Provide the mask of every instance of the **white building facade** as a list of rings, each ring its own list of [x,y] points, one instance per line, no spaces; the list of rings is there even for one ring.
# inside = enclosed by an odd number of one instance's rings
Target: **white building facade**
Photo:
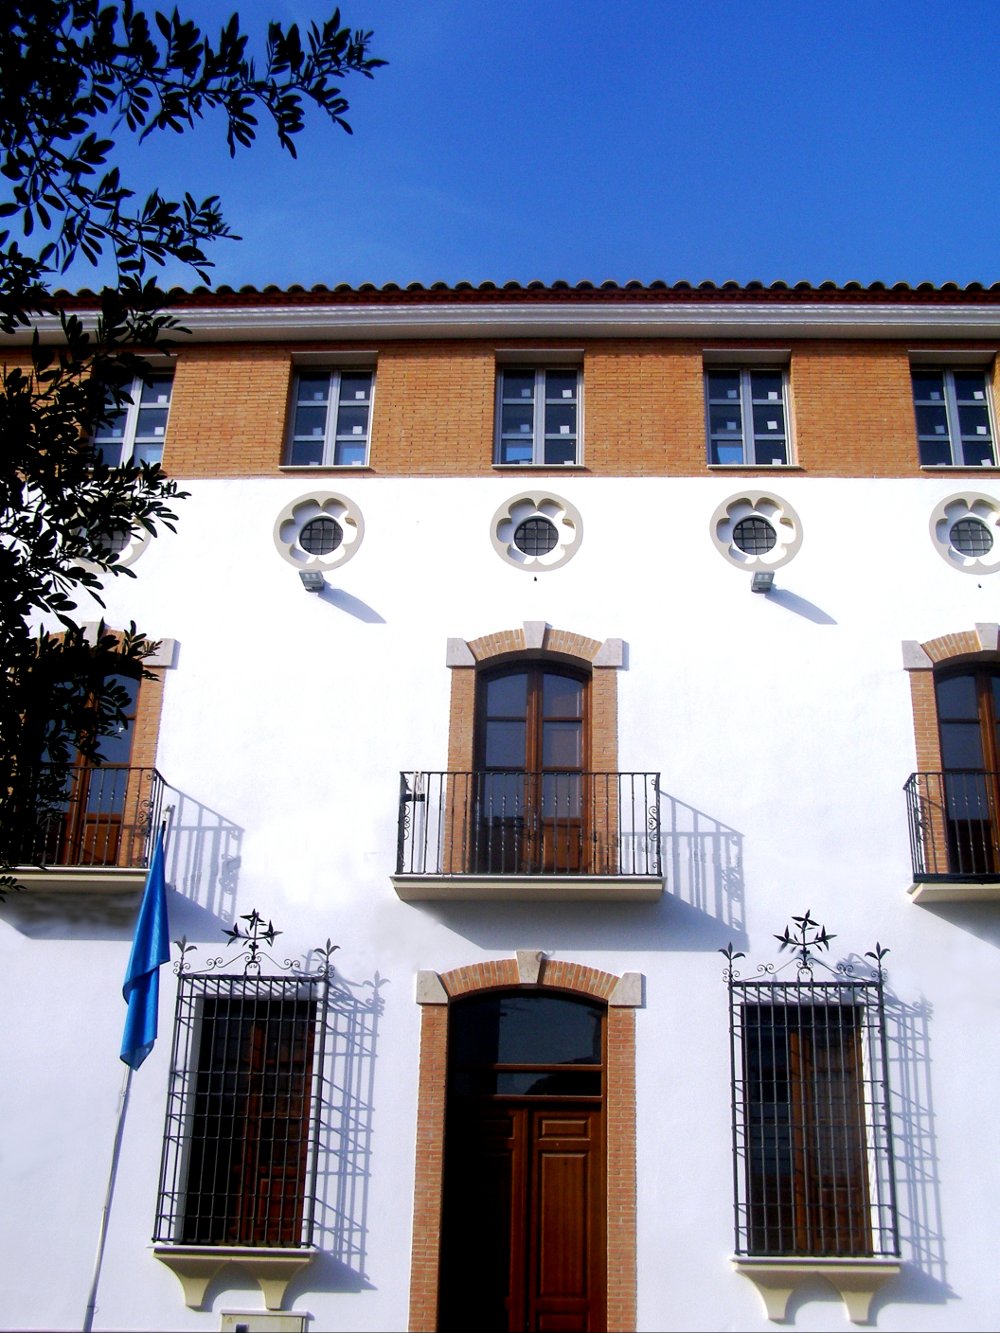
[[[0,908],[6,989],[3,1261],[6,1327],[79,1328],[86,1318],[112,1161],[121,1079],[122,982],[153,832],[164,817],[172,964],[162,968],[158,1042],[129,1088],[92,1318],[93,1328],[641,1330],[801,1328],[992,1329],[1000,1290],[994,1263],[1000,978],[1000,483],[995,391],[1000,295],[994,289],[461,288],[194,293],[178,299],[188,338],[102,447],[161,459],[186,492],[177,531],[123,546],[136,578],[107,581],[105,622],[162,640],[136,693],[136,721],[106,769],[84,773],[24,854],[23,889]]]

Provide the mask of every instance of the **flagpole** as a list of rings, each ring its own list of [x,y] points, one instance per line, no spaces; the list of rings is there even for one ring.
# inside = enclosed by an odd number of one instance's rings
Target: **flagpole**
[[[144,1060],[156,1034],[155,1012],[158,998],[158,987],[152,992],[153,1004],[152,1038],[135,1060],[135,1052],[123,1049],[122,1058],[126,1066],[119,1096],[113,1150],[102,1212],[89,1296],[82,1325],[82,1333],[92,1333],[97,1306],[97,1296],[108,1232],[110,1215],[120,1159],[133,1070]],[[167,806],[153,850],[150,855],[150,868],[140,910],[137,934],[141,933],[141,925],[151,887],[158,877],[161,898],[164,891],[163,872],[166,832],[174,807]],[[155,973],[166,958],[166,925],[164,916],[163,924],[163,952],[152,964]],[[133,940],[133,954],[129,966],[130,974],[137,945]]]
[[[101,1217],[97,1247],[88,1302],[82,1326],[82,1333],[91,1333],[96,1310],[97,1294],[107,1235],[110,1211],[116,1181],[133,1070],[127,1064],[119,1096],[115,1136],[107,1187]]]

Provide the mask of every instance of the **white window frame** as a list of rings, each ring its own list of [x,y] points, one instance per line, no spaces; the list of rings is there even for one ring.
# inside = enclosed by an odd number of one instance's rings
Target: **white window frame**
[[[712,467],[784,467],[793,466],[788,366],[767,362],[737,363],[706,361],[703,374],[706,447],[708,465]],[[721,462],[713,458],[713,445],[721,442],[713,439],[711,424],[711,406],[721,400],[711,398],[709,388],[710,376],[720,374],[738,375],[739,379],[740,429],[738,436],[743,458],[735,462]],[[781,380],[780,404],[783,429],[776,437],[784,440],[784,458],[767,462],[757,461],[753,410],[755,403],[751,376],[762,373],[779,375]],[[773,399],[756,401],[757,406]],[[736,443],[737,433],[732,434],[732,443]]]
[[[319,468],[352,470],[369,466],[371,431],[375,400],[376,368],[372,363],[354,364],[353,362],[335,366],[302,364],[296,365],[293,378],[283,466],[289,468],[312,470]],[[299,387],[304,375],[327,375],[326,415],[324,428],[321,461],[314,463],[294,462],[296,412],[299,406],[310,406],[299,402]],[[367,374],[370,378],[367,402],[368,413],[364,435],[338,435],[337,428],[340,408],[343,404],[340,399],[341,381],[343,374],[354,375]],[[364,442],[364,455],[361,461],[337,462],[338,444],[356,444],[362,437]]]
[[[494,444],[494,466],[515,468],[534,467],[560,468],[580,466],[582,461],[582,416],[583,378],[582,367],[573,363],[567,364],[527,361],[497,365]],[[546,435],[545,428],[546,389],[547,377],[550,373],[576,375],[575,404],[574,458],[563,462],[545,462]],[[502,423],[504,402],[504,381],[507,374],[534,374],[534,389],[532,399],[531,461],[512,461],[503,459],[503,442]],[[553,434],[552,439],[557,440],[565,437]],[[527,400],[508,400],[515,403]]]
[[[983,467],[994,468],[998,467],[996,420],[993,403],[990,368],[982,364],[948,363],[944,361],[930,362],[911,360],[911,391],[917,440],[919,466],[929,468],[978,468]],[[960,408],[971,400],[960,400],[955,386],[955,374],[979,373],[983,376],[984,397],[992,458],[978,462],[965,461],[964,439],[982,440],[982,436],[963,437],[960,422]],[[944,405],[947,436],[920,435],[917,406],[931,406]],[[944,399],[941,405],[931,399],[918,399],[912,377],[914,372],[942,374]],[[940,442],[946,438],[950,460],[940,463],[926,462],[923,457],[922,442]]]
[[[172,369],[161,369],[155,366],[151,369],[151,379],[169,378],[169,390],[166,403],[167,418],[159,435],[155,434],[144,438],[140,431],[143,410],[163,410],[163,401],[143,404],[141,396],[146,383],[139,375],[133,379],[127,391],[131,401],[123,406],[121,410],[125,417],[119,456],[113,462],[107,458],[107,451],[117,446],[114,440],[99,440],[99,432],[95,432],[92,442],[95,450],[110,467],[118,467],[135,456],[136,445],[146,448],[158,442],[159,446],[158,456],[154,458],[143,456],[142,461],[153,464],[162,462],[163,449],[169,425],[169,416],[172,403],[174,373]],[[117,414],[116,409],[110,404],[112,413]]]

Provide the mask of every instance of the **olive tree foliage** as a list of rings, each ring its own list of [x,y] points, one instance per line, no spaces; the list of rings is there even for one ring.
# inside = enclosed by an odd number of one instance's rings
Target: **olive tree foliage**
[[[157,189],[143,198],[130,188],[114,158],[128,137],[188,133],[206,118],[222,123],[231,155],[253,144],[262,120],[292,156],[309,106],[350,133],[341,81],[352,74],[370,77],[383,62],[370,55],[371,33],[342,26],[339,10],[307,30],[270,23],[256,59],[236,14],[213,39],[177,12],[154,12],[130,0],[4,0],[0,14],[0,537],[0,871],[19,861],[19,840],[40,809],[59,804],[76,753],[100,763],[100,739],[121,724],[126,696],[114,676],[137,673],[151,645],[134,626],[123,635],[83,632],[80,601],[101,603],[101,587],[108,577],[134,574],[121,564],[108,535],[173,528],[180,491],[158,466],[129,460],[109,468],[90,444],[96,430],[129,402],[129,386],[150,375],[148,353],[168,354],[178,327],[155,280],[159,269],[179,262],[207,283],[212,243],[234,237],[217,197],[167,199]],[[100,270],[106,280],[85,317],[52,293],[59,276],[82,261]]]

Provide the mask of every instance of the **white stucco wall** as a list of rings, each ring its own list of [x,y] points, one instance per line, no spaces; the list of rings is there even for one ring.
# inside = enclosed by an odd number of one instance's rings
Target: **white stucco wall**
[[[707,527],[717,504],[742,488],[737,478],[608,480],[565,474],[542,482],[580,510],[585,530],[579,553],[561,570],[533,575],[502,562],[489,542],[489,519],[523,479],[397,480],[345,475],[315,481],[350,496],[365,516],[365,543],[320,597],[307,594],[271,542],[275,515],[314,480],[191,482],[177,535],[163,534],[107,593],[106,620],[177,640],[177,663],[167,674],[158,766],[170,785],[241,829],[232,890],[219,886],[211,860],[171,862],[171,936],[187,935],[207,958],[229,918],[257,907],[283,931],[284,957],[334,938],[338,971],[353,984],[385,978],[375,1067],[363,1278],[328,1271],[291,1289],[317,1329],[402,1330],[407,1317],[419,1022],[413,976],[536,948],[612,972],[644,972],[647,1006],[638,1012],[639,1319],[640,1329],[768,1329],[757,1291],[729,1269],[732,1234],[728,1027],[721,947],[732,939],[755,963],[775,960],[774,934],[806,907],[834,933],[837,958],[887,944],[890,993],[907,1009],[913,1040],[892,1064],[905,1272],[876,1302],[881,1329],[992,1329],[1000,1297],[991,1209],[1000,1187],[993,1118],[1000,1093],[996,906],[915,907],[906,894],[911,876],[902,784],[915,766],[909,688],[899,645],[1000,620],[999,576],[973,577],[947,567],[928,539],[929,514],[939,499],[965,487],[954,479],[824,480],[779,473],[752,484],[788,499],[802,520],[803,545],[765,598],[714,549]],[[448,640],[517,627],[529,619],[628,646],[619,676],[619,768],[662,771],[666,895],[657,904],[401,904],[392,888],[399,770],[447,767]],[[130,916],[105,904],[44,908],[12,899],[0,916],[5,992],[1,1242],[5,1327],[79,1328],[85,1306],[113,1137]],[[163,969],[160,1043],[134,1080],[94,1327],[216,1329],[220,1310],[258,1307],[260,1294],[234,1271],[212,1289],[208,1312],[186,1310],[175,1278],[148,1253],[163,1124],[174,977]],[[843,1305],[819,1287],[792,1310],[799,1329],[842,1328]]]

